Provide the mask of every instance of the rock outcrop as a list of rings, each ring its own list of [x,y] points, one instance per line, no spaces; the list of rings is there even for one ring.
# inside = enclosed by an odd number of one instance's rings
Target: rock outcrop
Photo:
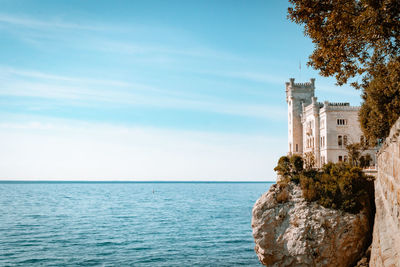
[[[252,225],[255,242],[255,250],[262,264],[269,266],[281,267],[286,266],[342,266],[353,266],[361,258],[370,242],[370,216],[365,209],[358,214],[352,214],[325,208],[315,202],[311,203],[306,202],[299,186],[290,183],[287,187],[282,187],[276,184],[258,199],[253,209]]]
[[[375,181],[375,198],[376,210],[373,237],[370,266],[379,267],[400,267],[400,120],[399,118],[392,128],[389,135],[386,139],[378,153],[378,175]]]

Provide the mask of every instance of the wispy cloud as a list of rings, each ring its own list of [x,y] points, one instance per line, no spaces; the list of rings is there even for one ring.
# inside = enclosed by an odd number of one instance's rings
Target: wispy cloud
[[[280,85],[282,86],[284,81],[288,78],[286,77],[281,77],[276,75],[272,75],[268,73],[264,72],[265,73],[254,71],[245,70],[239,71],[212,71],[198,70],[197,72],[214,76],[226,77],[235,79],[239,79],[248,81],[261,83],[266,84],[273,84]]]
[[[157,107],[169,109],[192,110],[241,116],[265,118],[273,120],[279,120],[285,118],[286,114],[286,110],[279,106],[240,102],[235,102],[208,95],[195,94],[158,88],[150,85],[137,84],[124,81],[106,80],[98,80],[90,78],[73,77],[56,75],[41,72],[25,70],[19,70],[3,68],[3,77],[0,76],[0,94],[10,96],[55,99],[70,101],[73,106],[75,101],[85,102],[91,105],[97,105],[101,106],[105,103],[119,105],[123,105],[145,107]],[[27,80],[23,78],[34,78],[34,80]]]
[[[234,60],[238,61],[243,60],[241,57],[225,51],[220,51],[197,44],[192,44],[186,47],[172,46],[148,43],[137,42],[121,41],[98,40],[95,41],[97,49],[101,51],[116,53],[121,53],[134,55],[141,54],[153,54],[172,55],[176,55],[190,57],[204,58],[208,58],[224,60]]]
[[[67,22],[59,19],[41,20],[35,19],[28,17],[13,15],[4,14],[0,14],[0,23],[33,29],[39,29],[46,30],[55,29],[59,30],[59,29],[82,30],[89,30],[96,31],[108,29],[103,26],[96,26],[84,24]]]
[[[131,86],[131,84],[126,82],[113,80],[109,80],[89,78],[71,77],[70,76],[56,75],[38,71],[30,70],[24,70],[18,69],[2,66],[0,66],[1,77],[14,75],[20,77],[25,77],[37,79],[42,80],[59,81],[64,82],[71,82],[87,84],[100,84],[112,86],[123,87]]]
[[[175,56],[218,59],[223,60],[243,60],[242,58],[226,51],[222,51],[211,48],[188,39],[189,34],[166,26],[162,26],[136,25],[128,28],[122,25],[106,26],[91,22],[73,22],[65,21],[58,19],[40,20],[28,17],[14,15],[0,14],[0,24],[16,26],[28,30],[34,30],[22,34],[17,31],[13,31],[22,40],[31,44],[37,45],[47,40],[56,40],[63,41],[63,44],[78,45],[80,49],[94,49],[104,52],[133,55],[152,55],[154,59],[154,54],[167,56]],[[176,39],[173,44],[167,44],[169,40],[164,40],[159,36],[160,41],[155,42],[145,41],[149,35],[155,37],[158,32],[160,35],[174,36],[179,39],[181,44],[177,45]],[[125,33],[122,36],[136,36],[132,39],[127,37],[115,41],[115,32]],[[79,31],[92,31],[92,34],[80,36]],[[64,32],[59,33],[60,29],[70,31],[70,35]],[[103,38],[109,34],[113,35],[113,38]],[[97,33],[99,31],[105,34],[100,37]],[[76,36],[79,36],[76,44],[75,42]]]

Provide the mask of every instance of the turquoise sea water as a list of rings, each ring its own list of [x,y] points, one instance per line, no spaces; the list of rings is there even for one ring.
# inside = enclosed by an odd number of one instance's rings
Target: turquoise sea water
[[[261,266],[255,253],[251,227],[251,214],[252,206],[259,196],[269,188],[270,183],[67,183],[56,183],[0,182],[0,266],[240,266]]]

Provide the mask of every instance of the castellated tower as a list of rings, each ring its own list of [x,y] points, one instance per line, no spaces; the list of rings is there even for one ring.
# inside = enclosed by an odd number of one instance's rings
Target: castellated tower
[[[290,82],[286,82],[286,101],[288,105],[288,148],[289,154],[303,154],[303,126],[301,118],[303,107],[311,104],[314,96],[315,88],[315,79],[310,79],[310,82],[304,83],[295,83],[295,78],[290,78]]]

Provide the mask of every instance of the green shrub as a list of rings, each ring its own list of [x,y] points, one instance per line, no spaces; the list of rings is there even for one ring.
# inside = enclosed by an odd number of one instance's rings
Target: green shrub
[[[274,169],[283,179],[284,180],[293,181],[291,182],[299,183],[299,176],[303,171],[303,167],[304,163],[302,157],[297,155],[293,155],[289,157],[287,156],[283,156],[278,160],[278,164]]]
[[[321,205],[327,208],[339,209],[348,212],[357,213],[366,205],[370,205],[369,201],[371,196],[373,196],[373,178],[364,174],[361,168],[353,166],[347,163],[327,163],[320,170],[312,169],[304,169],[298,164],[305,163],[296,156],[286,157],[279,158],[278,165],[274,170],[284,178],[282,183],[286,183],[290,181],[300,184],[302,190],[302,194],[305,199],[310,202],[316,201]]]

